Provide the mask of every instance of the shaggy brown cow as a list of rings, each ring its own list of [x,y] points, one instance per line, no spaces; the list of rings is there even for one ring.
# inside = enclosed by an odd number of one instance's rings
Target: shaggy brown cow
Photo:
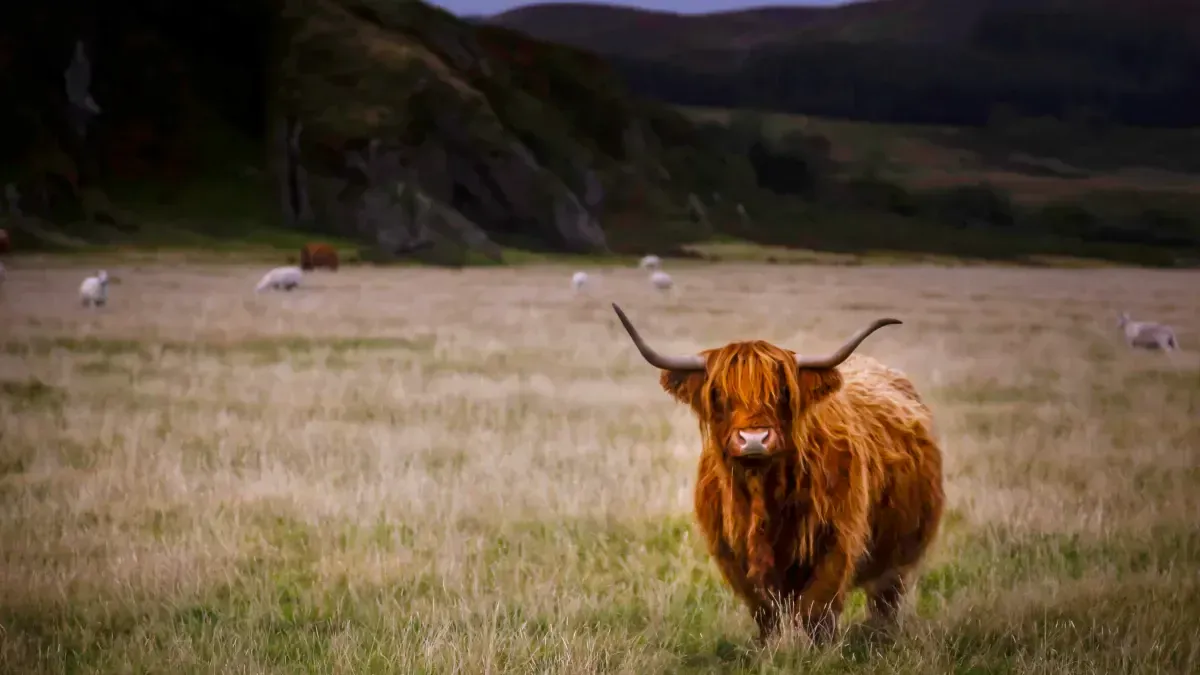
[[[0,253],[8,253],[11,247],[11,241],[6,230],[0,228]]]
[[[613,304],[618,317],[645,360],[662,371],[661,386],[675,399],[690,406],[698,418],[704,443],[694,495],[695,515],[724,579],[751,610],[762,642],[777,629],[783,606],[818,645],[836,637],[845,595],[854,588],[864,588],[873,622],[890,628],[921,560],[938,531],[944,501],[941,452],[933,434],[931,414],[906,376],[868,357],[851,355],[866,337],[883,326],[901,323],[895,319],[878,319],[828,356],[805,357],[763,341],[736,342],[694,355],[662,356],[647,346],[620,308]]]
[[[300,259],[300,265],[303,270],[308,271],[318,267],[327,267],[332,271],[337,271],[339,263],[337,252],[332,246],[326,243],[308,243],[301,248]]]

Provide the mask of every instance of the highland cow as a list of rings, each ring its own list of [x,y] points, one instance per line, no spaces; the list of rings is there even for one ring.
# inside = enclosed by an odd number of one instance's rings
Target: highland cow
[[[11,248],[11,241],[8,233],[5,229],[0,229],[0,254],[9,252]]]
[[[300,253],[301,268],[305,271],[310,271],[318,267],[327,267],[332,271],[337,271],[339,264],[337,252],[332,246],[326,243],[310,243],[303,246]]]
[[[852,355],[864,339],[883,326],[902,323],[895,319],[878,319],[827,356],[805,357],[763,341],[736,342],[692,355],[664,356],[649,348],[619,307],[613,304],[618,317],[645,361],[662,370],[660,384],[676,401],[689,405],[698,418],[703,443],[694,495],[695,516],[723,578],[754,615],[761,643],[778,630],[784,610],[819,645],[834,639],[847,593],[857,587],[865,590],[872,622],[890,629],[914,579],[919,564],[938,532],[944,501],[941,451],[933,433],[931,413],[905,375],[869,357]]]

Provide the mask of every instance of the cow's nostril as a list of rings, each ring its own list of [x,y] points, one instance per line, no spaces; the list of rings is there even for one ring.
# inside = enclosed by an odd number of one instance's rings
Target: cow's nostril
[[[770,430],[739,430],[737,434],[738,447],[745,451],[751,452],[758,451],[766,451],[766,447],[770,434]]]

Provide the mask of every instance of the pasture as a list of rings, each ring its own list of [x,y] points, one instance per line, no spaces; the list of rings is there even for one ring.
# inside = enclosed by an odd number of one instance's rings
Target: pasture
[[[550,265],[464,270],[353,268],[310,274],[297,292],[253,294],[263,266],[140,262],[110,263],[109,307],[93,312],[78,307],[77,287],[91,265],[16,262],[0,290],[0,665],[4,672],[776,673],[1107,673],[1200,672],[1200,273],[1183,271],[818,266],[672,265],[676,295],[654,293],[641,270],[591,268],[592,287],[578,297],[570,289],[571,268]],[[694,529],[690,504],[700,437],[690,411],[671,402],[618,323],[609,303],[617,300],[652,345],[678,352],[759,337],[801,351],[826,351],[878,315],[904,320],[873,335],[859,350],[907,372],[932,408],[945,453],[948,514],[899,638],[888,645],[854,630],[864,614],[860,593],[853,596],[840,645],[815,651],[794,634],[756,651],[753,622],[721,581]],[[1124,308],[1136,318],[1172,322],[1183,350],[1174,356],[1126,349],[1115,321]]]

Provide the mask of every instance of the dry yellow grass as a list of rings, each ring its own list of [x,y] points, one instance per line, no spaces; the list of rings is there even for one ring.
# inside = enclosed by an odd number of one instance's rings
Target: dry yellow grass
[[[658,295],[637,270],[596,270],[589,295],[574,296],[564,267],[453,271],[363,268],[312,274],[297,292],[252,294],[259,266],[111,264],[110,307],[89,313],[76,303],[83,267],[37,267],[17,262],[0,291],[0,668],[6,672],[713,672],[1042,673],[1197,672],[1200,668],[1200,357],[1200,273],[1175,271],[789,267],[742,264],[675,268],[676,296]],[[934,409],[946,454],[950,513],[902,633],[894,644],[871,643],[852,631],[831,650],[811,651],[799,639],[754,651],[752,622],[723,586],[692,529],[690,495],[699,443],[694,420],[665,396],[615,320],[608,301],[617,300],[656,346],[683,351],[756,336],[804,350],[826,350],[871,318],[888,313],[906,321],[871,338],[861,350],[908,372]],[[1183,351],[1175,357],[1125,350],[1114,321],[1121,310],[1175,323]],[[857,596],[847,623],[863,618]]]

